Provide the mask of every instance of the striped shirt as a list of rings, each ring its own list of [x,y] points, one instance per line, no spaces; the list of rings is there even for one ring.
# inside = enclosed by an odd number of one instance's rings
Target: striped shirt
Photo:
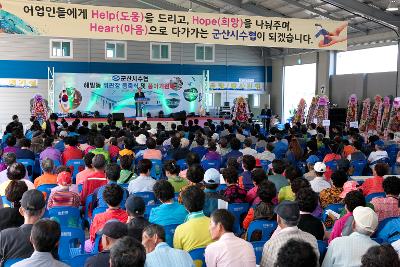
[[[52,192],[50,196],[48,201],[47,208],[49,209],[53,207],[59,207],[64,206],[71,207],[75,207],[79,208],[80,204],[80,197],[77,193],[69,191],[54,191],[56,192]]]
[[[145,267],[157,267],[161,266],[166,267],[194,267],[194,263],[188,252],[182,250],[171,248],[166,242],[162,242],[156,245],[154,250],[146,255]]]
[[[392,196],[388,196],[390,197],[381,198],[383,197],[372,199],[370,203],[373,204],[375,212],[377,213],[379,221],[381,221],[387,218],[392,217],[396,217],[400,216],[400,209],[398,206],[399,202],[398,199]]]

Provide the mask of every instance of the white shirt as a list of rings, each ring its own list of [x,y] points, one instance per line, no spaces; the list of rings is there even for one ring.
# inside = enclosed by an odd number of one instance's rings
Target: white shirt
[[[388,158],[388,155],[386,151],[374,151],[376,152],[371,152],[371,153],[368,158],[368,162],[370,162],[371,163],[384,158]]]
[[[255,156],[257,155],[257,151],[256,150],[249,147],[247,147],[245,148],[240,150],[240,153],[241,151],[243,155],[248,155]]]
[[[255,157],[261,160],[266,160],[272,162],[275,158],[275,154],[267,150],[268,151],[261,152],[263,153],[258,153]]]
[[[324,177],[315,177],[314,179],[310,181],[311,188],[312,188],[314,192],[319,193],[323,190],[331,187],[330,183],[325,180]]]
[[[237,237],[232,233],[226,233],[221,236],[219,240],[208,245],[205,250],[205,259],[207,267],[256,267],[256,259],[253,247],[250,243],[242,239]]]
[[[140,175],[140,176],[133,180],[131,180],[128,186],[128,190],[130,194],[140,192],[153,192],[153,187],[156,182],[156,180],[149,176],[144,176]]]

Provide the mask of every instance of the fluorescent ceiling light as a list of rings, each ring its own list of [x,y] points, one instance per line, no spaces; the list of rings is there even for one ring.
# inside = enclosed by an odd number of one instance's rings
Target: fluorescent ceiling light
[[[398,0],[390,0],[387,9],[386,7],[386,11],[391,11],[389,12],[398,11],[399,9],[399,5]]]

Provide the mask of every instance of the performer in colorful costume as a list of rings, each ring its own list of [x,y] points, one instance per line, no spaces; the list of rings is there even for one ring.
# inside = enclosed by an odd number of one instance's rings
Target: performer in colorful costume
[[[388,127],[388,132],[393,133],[400,132],[400,97],[396,97],[393,101],[393,106],[389,122]]]

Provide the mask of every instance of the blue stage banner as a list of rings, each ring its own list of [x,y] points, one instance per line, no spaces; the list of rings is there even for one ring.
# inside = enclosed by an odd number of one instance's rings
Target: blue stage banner
[[[149,101],[144,105],[143,114],[150,112],[152,116],[158,115],[161,110],[165,115],[175,112],[183,111],[190,112],[198,112],[203,92],[203,77],[200,75],[157,75],[135,74],[92,74],[70,73],[55,73],[54,111],[58,113],[75,113],[76,111],[87,112],[99,111],[100,115],[106,115],[110,113],[117,112],[125,113],[127,117],[135,116],[135,104],[134,95],[140,87]]]

